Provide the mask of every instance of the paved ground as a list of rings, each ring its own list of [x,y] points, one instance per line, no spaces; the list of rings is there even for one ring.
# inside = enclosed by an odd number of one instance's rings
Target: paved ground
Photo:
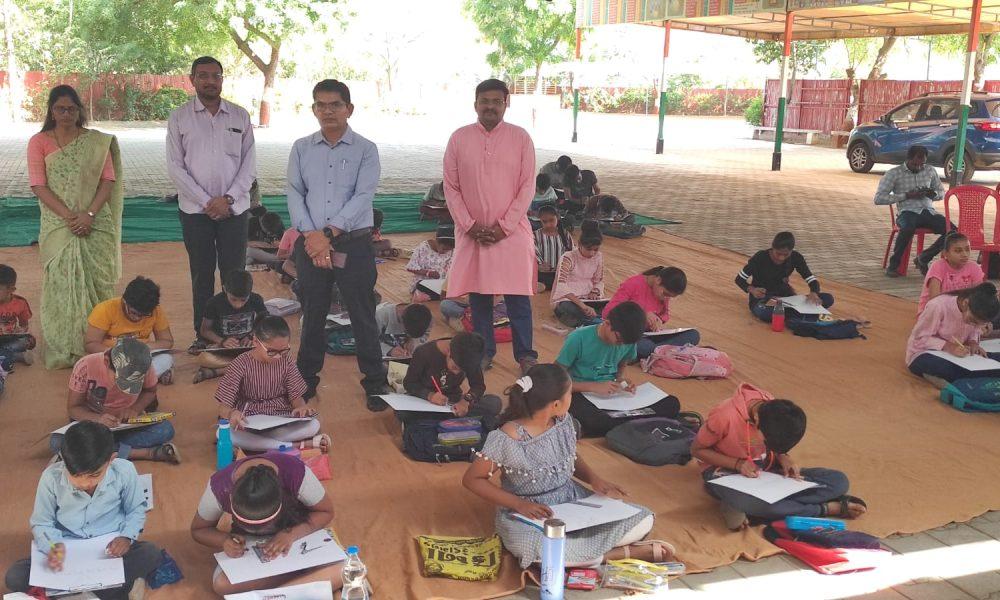
[[[599,174],[602,190],[618,194],[634,212],[683,220],[682,224],[663,227],[667,232],[746,254],[766,246],[775,232],[786,228],[795,231],[814,271],[821,276],[908,298],[917,298],[921,281],[914,269],[907,278],[886,279],[880,269],[888,233],[888,214],[884,208],[873,206],[871,199],[883,166],[866,176],[850,173],[841,150],[786,145],[783,172],[770,172],[771,144],[748,139],[749,129],[736,119],[668,119],[665,154],[656,157],[651,151],[655,138],[655,119],[644,117],[581,115],[579,144],[569,144],[571,121],[567,112],[539,117],[533,132],[540,164],[564,152]],[[706,598],[841,598],[873,593],[865,598],[923,600],[1000,599],[1000,513],[990,513],[969,522],[909,536],[897,536],[886,542],[898,554],[889,566],[868,575],[824,577],[802,569],[797,562],[782,555],[754,563],[742,562],[709,573],[689,576],[676,582],[671,596]],[[454,114],[438,118],[355,115],[354,129],[379,143],[382,163],[381,192],[420,191],[439,179],[441,158],[448,133],[468,117]],[[158,125],[126,126],[105,123],[102,128],[117,133],[123,149],[128,195],[159,195],[173,192],[164,167],[164,129]],[[309,121],[257,132],[259,177],[264,193],[283,193],[285,165],[292,140],[312,130]],[[23,148],[33,128],[7,127],[0,135],[0,196],[29,196]],[[977,182],[994,187],[998,177],[990,173],[977,175]],[[526,124],[531,117],[515,110],[509,121]],[[865,307],[852,307],[852,312],[863,313]]]

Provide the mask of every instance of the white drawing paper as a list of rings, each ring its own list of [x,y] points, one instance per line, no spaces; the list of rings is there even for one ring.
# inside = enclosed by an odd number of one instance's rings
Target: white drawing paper
[[[139,479],[147,505],[147,512],[153,509],[154,507],[153,487],[152,474],[139,474]]]
[[[309,417],[288,417],[259,414],[250,416],[244,418],[246,422],[246,429],[260,431],[271,429],[281,426],[299,422],[309,420]]]
[[[620,500],[594,494],[580,500],[549,506],[553,513],[553,518],[561,520],[565,523],[567,533],[607,523],[616,522],[633,516],[639,513],[640,509],[629,505]],[[544,525],[544,520],[532,519],[516,513],[512,513],[513,517],[541,529]]]
[[[668,335],[672,335],[687,331],[693,330],[693,328],[688,328],[683,327],[679,328],[670,328],[662,329],[655,331],[650,331],[644,332],[644,336],[652,338]]]
[[[111,588],[123,586],[125,581],[123,559],[107,556],[106,549],[109,543],[118,536],[117,532],[101,536],[88,539],[64,539],[66,551],[62,570],[57,572],[48,568],[47,561],[48,549],[41,549],[32,541],[31,564],[29,578],[30,585],[54,590],[71,591],[80,591]]]
[[[949,361],[969,371],[979,371],[1000,370],[1000,362],[989,358],[976,355],[971,355],[963,357],[959,357],[943,351],[931,351],[927,353]]]
[[[346,555],[329,532],[325,530],[319,530],[295,541],[287,555],[265,561],[261,559],[262,554],[254,550],[254,546],[265,543],[267,539],[257,538],[246,538],[247,552],[239,558],[230,558],[224,552],[216,553],[215,557],[219,565],[232,583],[236,584],[338,562],[346,560]]]
[[[445,283],[445,279],[423,279],[418,282],[419,285],[439,295],[443,295],[442,294],[443,287]]]
[[[646,408],[665,398],[668,394],[652,383],[647,382],[637,386],[634,395],[624,390],[613,395],[602,395],[591,392],[583,392],[584,397],[598,408],[603,410],[614,411],[632,410]]]
[[[284,587],[233,594],[224,595],[225,600],[333,600],[333,590],[332,585],[328,580]]]
[[[438,412],[443,413],[452,413],[451,407],[446,405],[442,406],[434,404],[425,399],[404,394],[386,394],[379,396],[396,411]]]
[[[779,298],[786,308],[791,308],[801,314],[815,314],[819,315],[828,314],[832,314],[828,310],[820,305],[808,301],[805,295],[792,296]]]
[[[759,471],[756,479],[737,474],[724,476],[710,481],[709,483],[733,489],[756,497],[764,501],[772,504],[794,494],[817,486],[818,484],[765,471]]]

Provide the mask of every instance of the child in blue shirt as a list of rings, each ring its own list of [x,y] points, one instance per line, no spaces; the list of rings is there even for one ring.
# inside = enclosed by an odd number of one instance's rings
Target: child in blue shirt
[[[123,600],[142,597],[146,577],[160,566],[162,552],[152,543],[137,541],[146,520],[147,502],[135,468],[130,461],[116,458],[114,436],[105,425],[92,421],[82,421],[69,428],[64,437],[61,453],[62,460],[47,467],[40,478],[30,522],[33,538],[37,547],[47,552],[47,567],[60,571],[67,554],[66,540],[91,538],[113,533],[118,534],[107,546],[107,555],[124,559],[125,583],[123,587],[94,591],[95,596],[103,600]],[[7,588],[16,592],[28,592],[31,560],[24,559],[11,566],[5,578]]]

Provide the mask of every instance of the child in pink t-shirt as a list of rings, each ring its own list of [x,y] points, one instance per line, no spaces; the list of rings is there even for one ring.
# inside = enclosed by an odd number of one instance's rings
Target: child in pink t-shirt
[[[720,501],[724,518],[731,529],[742,529],[749,524],[749,518],[769,522],[790,516],[856,518],[865,513],[868,508],[864,501],[848,494],[849,480],[842,472],[824,468],[800,468],[788,454],[806,433],[806,416],[804,411],[790,400],[775,399],[769,393],[743,382],[731,398],[712,409],[692,444],[691,455],[699,461],[707,492]],[[710,483],[716,478],[736,474],[756,479],[763,470],[820,484],[772,503],[746,493]]]
[[[984,275],[980,266],[974,262],[970,261],[971,247],[968,238],[963,233],[951,232],[946,238],[941,259],[936,260],[931,264],[925,279],[923,288],[918,307],[918,315],[923,311],[928,301],[936,297],[942,293],[975,287],[984,280]]]
[[[626,301],[636,302],[647,314],[647,333],[668,329],[666,324],[670,317],[669,306],[670,300],[679,296],[686,290],[687,282],[686,274],[678,267],[657,266],[624,280],[604,309],[602,315],[605,319],[614,307]],[[660,335],[653,338],[644,335],[637,345],[638,358],[642,359],[650,355],[657,346],[666,344],[678,346],[700,344],[700,333],[695,329],[688,329],[684,331]]]

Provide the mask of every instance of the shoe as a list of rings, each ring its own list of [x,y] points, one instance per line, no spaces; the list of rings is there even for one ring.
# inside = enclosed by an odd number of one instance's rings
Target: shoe
[[[386,383],[366,390],[366,405],[369,411],[374,412],[380,412],[385,410],[390,406],[379,396],[393,392]]]
[[[526,375],[530,369],[538,364],[537,358],[533,357],[526,357],[519,360],[519,363],[522,377]]]
[[[914,259],[914,266],[918,268],[922,275],[926,276],[929,269],[929,262],[924,262],[918,254]]]
[[[885,269],[885,275],[890,278],[897,278],[901,276],[897,269],[895,268],[890,268],[892,267]]]
[[[131,590],[128,595],[128,600],[143,600],[145,596],[146,586],[145,580],[142,578],[137,578],[134,582]]]

